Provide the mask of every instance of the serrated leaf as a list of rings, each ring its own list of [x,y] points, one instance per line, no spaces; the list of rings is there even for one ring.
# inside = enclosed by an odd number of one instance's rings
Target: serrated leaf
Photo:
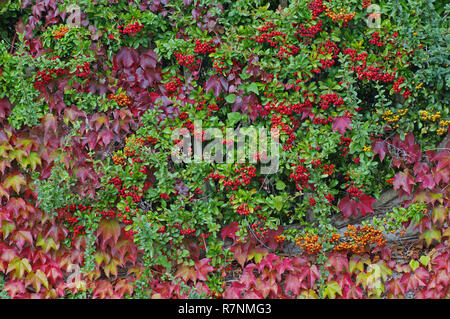
[[[342,296],[342,292],[341,288],[337,282],[335,281],[330,281],[332,282],[328,282],[324,290],[324,292],[323,296],[331,299],[335,299],[336,298],[336,294]]]
[[[12,188],[15,192],[19,194],[22,187],[23,186],[27,185],[26,179],[25,178],[22,174],[18,173],[17,174],[11,175],[8,176],[3,183],[3,187],[6,189],[10,189]]]

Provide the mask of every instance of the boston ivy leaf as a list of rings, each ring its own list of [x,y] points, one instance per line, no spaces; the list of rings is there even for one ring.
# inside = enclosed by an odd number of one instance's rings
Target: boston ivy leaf
[[[20,193],[22,186],[26,186],[27,184],[25,177],[25,176],[19,173],[9,175],[3,182],[3,187],[8,190],[13,189],[16,193]]]
[[[334,133],[337,129],[343,136],[345,134],[345,130],[347,129],[351,130],[352,129],[350,125],[351,124],[351,120],[347,117],[343,116],[344,117],[337,117],[333,119],[332,130]]]

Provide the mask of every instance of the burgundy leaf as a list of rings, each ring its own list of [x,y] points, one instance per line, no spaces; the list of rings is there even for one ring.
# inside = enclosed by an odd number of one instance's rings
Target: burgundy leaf
[[[386,142],[381,140],[376,140],[378,141],[375,141],[372,147],[372,150],[374,153],[379,155],[380,161],[383,161],[387,152],[388,151]]]
[[[332,130],[333,132],[337,130],[343,135],[345,134],[345,130],[347,129],[351,130],[352,129],[350,125],[351,124],[351,120],[347,117],[343,116],[344,117],[338,117],[334,118],[332,126]]]

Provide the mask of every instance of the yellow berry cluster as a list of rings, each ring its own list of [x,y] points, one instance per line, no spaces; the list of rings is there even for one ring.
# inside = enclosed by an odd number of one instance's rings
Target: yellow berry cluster
[[[446,120],[442,119],[440,110],[435,113],[429,113],[429,112],[425,110],[423,110],[419,111],[419,113],[422,121],[430,121],[435,122],[439,120],[439,127],[436,131],[436,135],[441,135],[445,133],[448,129],[449,123],[450,125],[450,120]]]
[[[363,151],[366,152],[371,151],[371,149],[372,151],[371,146],[365,146],[364,144],[363,149]]]
[[[441,120],[439,123],[439,127],[436,132],[438,134],[436,135],[441,135],[445,133],[448,129],[448,127],[450,124],[450,120]]]
[[[433,114],[425,110],[420,110],[419,113],[421,117],[422,120],[430,120],[434,122],[439,119],[441,118],[441,112],[439,111]]]
[[[405,116],[408,110],[408,108],[403,108],[405,109],[399,109],[395,114],[393,111],[389,110],[384,111],[382,114],[382,118],[383,120],[388,122],[389,123],[394,123],[399,121],[401,117]],[[395,126],[398,127],[398,124]]]

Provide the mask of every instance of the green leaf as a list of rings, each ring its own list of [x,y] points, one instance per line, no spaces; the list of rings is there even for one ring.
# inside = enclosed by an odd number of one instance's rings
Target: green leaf
[[[283,200],[282,196],[276,196],[273,200],[273,205],[276,210],[281,211],[281,210],[283,206]]]
[[[227,114],[227,117],[230,122],[231,125],[233,125],[240,121],[241,119],[241,113],[237,112],[231,112]]]
[[[411,268],[412,271],[415,271],[420,265],[417,261],[413,259],[414,260],[411,260],[409,264]]]
[[[248,85],[246,89],[247,93],[250,92],[252,92],[258,95],[259,95],[259,92],[257,84],[254,82],[253,82],[249,85]]]
[[[430,260],[430,257],[428,256],[423,255],[425,256],[421,256],[419,260],[421,264],[425,266],[425,267],[429,264]]]
[[[230,103],[230,104],[235,102],[236,98],[236,95],[234,94],[230,94],[225,97],[226,102]]]
[[[285,184],[282,180],[277,180],[276,184],[276,188],[277,190],[281,190],[285,189],[286,185]]]

